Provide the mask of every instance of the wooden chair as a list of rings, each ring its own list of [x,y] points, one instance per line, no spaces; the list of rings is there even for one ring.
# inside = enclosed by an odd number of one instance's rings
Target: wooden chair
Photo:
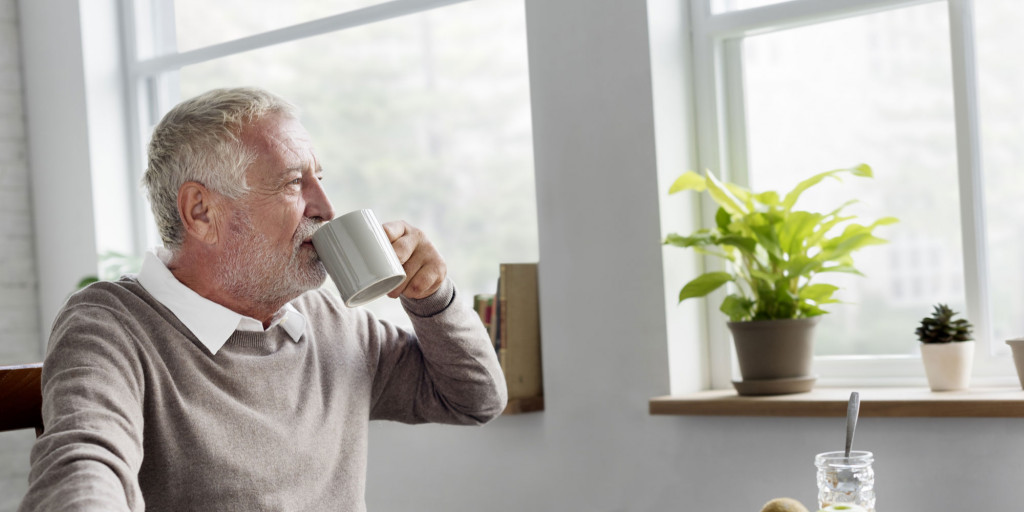
[[[29,428],[34,428],[38,437],[43,431],[43,425],[41,413],[42,400],[40,379],[41,381],[42,362],[28,365],[0,366],[0,431],[5,431]]]

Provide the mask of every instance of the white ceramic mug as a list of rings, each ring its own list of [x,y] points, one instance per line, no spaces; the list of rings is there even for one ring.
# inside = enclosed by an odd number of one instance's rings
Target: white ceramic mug
[[[319,228],[312,237],[312,242],[320,259],[337,287],[346,306],[353,307],[368,303],[392,291],[404,280],[406,275],[382,226],[370,209],[363,209],[347,213],[332,220]]]

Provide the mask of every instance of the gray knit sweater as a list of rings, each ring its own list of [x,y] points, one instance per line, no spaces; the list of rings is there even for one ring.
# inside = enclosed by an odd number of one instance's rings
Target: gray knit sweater
[[[237,331],[214,356],[177,319],[130,276],[113,283],[97,283],[71,297],[55,322],[43,370],[43,416],[46,430],[32,449],[30,487],[20,511],[192,511],[364,511],[368,420],[383,419],[412,423],[482,424],[500,413],[506,402],[505,382],[483,326],[471,309],[456,299],[450,280],[432,298],[402,301],[413,323],[414,334],[377,319],[364,309],[350,309],[322,290],[309,292],[291,303],[310,320],[297,344],[280,328],[264,332]]]

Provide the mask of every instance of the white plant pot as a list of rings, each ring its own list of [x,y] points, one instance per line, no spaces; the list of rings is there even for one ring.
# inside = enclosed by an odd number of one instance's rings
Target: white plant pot
[[[974,341],[961,342],[920,344],[923,361],[928,382],[932,391],[946,391],[963,390],[969,387],[973,364],[975,345]]]

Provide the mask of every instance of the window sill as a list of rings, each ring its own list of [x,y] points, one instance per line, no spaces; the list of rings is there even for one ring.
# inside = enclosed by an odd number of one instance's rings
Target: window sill
[[[860,395],[860,417],[977,417],[1024,418],[1024,391],[1019,387],[980,387],[963,391],[933,392],[926,388],[918,387],[850,389],[821,387],[806,393],[773,396],[739,397],[734,390],[711,390],[682,395],[657,397],[649,400],[650,415],[695,415],[793,417],[844,417],[851,391],[856,390]]]

